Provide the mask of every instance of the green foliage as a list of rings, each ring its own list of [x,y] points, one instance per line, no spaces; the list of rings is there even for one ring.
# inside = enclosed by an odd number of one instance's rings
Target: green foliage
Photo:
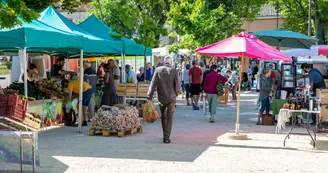
[[[270,0],[270,3],[274,5],[280,9],[284,18],[284,28],[305,34],[307,34],[308,28],[308,16],[309,0]],[[311,18],[312,30],[312,34],[310,35],[315,35],[321,42],[325,40],[324,34],[326,29],[327,29],[326,25],[328,24],[328,0],[312,0]]]
[[[112,28],[113,30],[126,37],[131,38],[134,36],[136,30],[137,30],[139,23],[138,18],[139,20],[140,12],[138,8],[138,7],[134,1],[126,0],[101,0],[101,8],[104,16],[103,21],[106,24]],[[91,3],[94,10],[89,12],[94,14],[100,19],[102,18],[99,7],[98,3],[94,1],[94,2]]]
[[[132,38],[138,43],[146,45],[148,47],[154,47],[159,45],[159,35],[166,35],[166,29],[162,28],[166,20],[167,0],[101,0],[101,6],[103,14],[103,19],[104,23],[111,27],[112,29],[120,35],[125,37]],[[95,10],[91,12],[101,19],[102,18],[98,3],[93,1],[91,4]],[[114,34],[114,38],[120,38],[116,37]]]
[[[241,31],[241,24],[243,20],[253,20],[259,11],[261,6],[267,2],[267,0],[196,0],[171,0],[170,9],[168,16],[168,20],[173,31],[183,36],[178,47],[193,50],[199,47],[214,43]],[[173,50],[178,46],[174,45],[172,49]]]
[[[0,3],[0,28],[11,28],[17,25],[21,25],[22,21],[31,22],[33,19],[37,19],[39,17],[39,13],[47,7],[51,5],[59,4],[62,9],[71,12],[73,12],[83,4],[85,4],[91,2],[91,0],[5,0],[6,4],[5,2],[1,0]],[[20,16],[21,20],[17,18]]]

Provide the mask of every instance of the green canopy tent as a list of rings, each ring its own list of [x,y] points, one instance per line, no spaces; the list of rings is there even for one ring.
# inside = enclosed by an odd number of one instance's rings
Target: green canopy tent
[[[99,37],[104,39],[113,40],[117,41],[119,39],[112,38],[111,35],[114,34],[119,34],[114,32],[113,32],[111,28],[109,27],[96,17],[97,16],[92,15],[87,19],[79,25],[80,27],[88,32],[93,34]],[[127,56],[140,56],[144,55],[144,45],[140,44],[138,44],[134,41],[130,39],[123,37],[123,38],[119,40],[123,41],[124,51],[123,53]],[[151,56],[152,54],[152,50],[151,48],[147,48],[147,52],[146,56]]]
[[[16,26],[10,29],[4,29],[0,30],[0,51],[5,52],[17,52],[23,49],[24,69],[24,74],[26,74],[27,70],[27,52],[37,53],[52,54],[62,53],[71,54],[78,54],[80,51],[80,57],[81,63],[83,58],[83,36],[74,34],[62,31],[36,20],[34,20],[30,23],[22,21],[22,26]],[[80,89],[80,95],[79,100],[80,104],[79,111],[79,115],[82,115],[82,89]],[[27,98],[27,75],[24,75],[24,92]],[[83,72],[81,67],[80,72],[84,73]],[[79,132],[81,128],[79,124]],[[81,80],[81,84],[83,80]]]
[[[117,40],[106,40],[98,37],[90,33],[89,33],[72,22],[60,13],[57,10],[50,6],[42,12],[41,11],[41,16],[39,17],[39,21],[40,21],[51,26],[63,31],[83,36],[83,47],[84,53],[90,55],[88,56],[105,55],[121,55],[123,52],[123,44],[121,41]],[[69,56],[74,57],[74,54]]]

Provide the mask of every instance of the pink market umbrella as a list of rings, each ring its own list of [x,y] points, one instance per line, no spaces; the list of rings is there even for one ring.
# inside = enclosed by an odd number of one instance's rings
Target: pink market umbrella
[[[274,48],[270,46],[258,39],[254,36],[250,34],[242,32],[235,36],[226,39],[216,43],[195,50],[196,53],[219,57],[232,57],[232,56],[241,58],[241,64],[243,64],[243,58],[248,57],[253,59],[264,60],[274,60],[288,62],[292,61],[291,59]],[[240,113],[240,88],[238,91],[238,102],[236,120],[236,135],[239,135],[239,129],[240,123],[239,125]],[[239,89],[241,86],[241,75],[239,75]],[[242,66],[241,66],[239,71],[243,71]]]

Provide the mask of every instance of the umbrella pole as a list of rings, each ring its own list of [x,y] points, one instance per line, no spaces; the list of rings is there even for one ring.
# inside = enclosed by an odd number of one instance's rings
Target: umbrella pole
[[[243,52],[240,60],[240,64],[239,81],[238,97],[237,104],[237,108],[236,123],[235,134],[228,137],[231,139],[240,140],[247,140],[247,135],[243,135],[239,134],[240,120],[240,98],[241,86],[242,80],[243,66],[244,58],[244,54]]]
[[[24,67],[24,94],[27,100],[28,97],[28,91],[27,76],[27,54],[26,47],[24,47],[23,52],[23,59],[24,65],[23,63]]]

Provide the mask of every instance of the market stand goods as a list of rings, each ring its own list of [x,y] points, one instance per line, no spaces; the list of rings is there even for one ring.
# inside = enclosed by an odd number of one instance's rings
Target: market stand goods
[[[40,80],[42,81],[38,81],[34,84],[28,84],[28,97],[37,100],[47,99],[54,98],[62,99],[68,93],[67,89],[62,89],[60,85],[54,82],[51,82],[51,80]],[[9,94],[13,94],[24,95],[24,84],[22,83],[13,83],[6,89],[4,89],[4,93]]]
[[[63,89],[59,83],[54,82],[50,80],[45,79],[45,80],[36,81],[35,83],[28,83],[28,99],[25,98],[24,93],[24,83],[15,83],[11,84],[8,88],[2,89],[0,96],[0,109],[1,115],[13,119],[33,128],[39,130],[41,126],[49,126],[63,123],[63,112],[62,107],[64,98],[68,93],[67,89]],[[29,112],[27,112],[27,105],[29,108]]]
[[[108,106],[104,106],[98,110],[92,122],[92,126],[90,130],[89,129],[89,133],[92,137],[98,131],[99,131],[103,132],[103,136],[108,136],[112,133],[117,133],[119,137],[120,136],[123,136],[125,132],[133,133],[136,128],[139,133],[141,130],[141,123],[139,119],[138,111],[135,107],[131,107],[121,106],[117,105],[117,106],[110,107]]]

